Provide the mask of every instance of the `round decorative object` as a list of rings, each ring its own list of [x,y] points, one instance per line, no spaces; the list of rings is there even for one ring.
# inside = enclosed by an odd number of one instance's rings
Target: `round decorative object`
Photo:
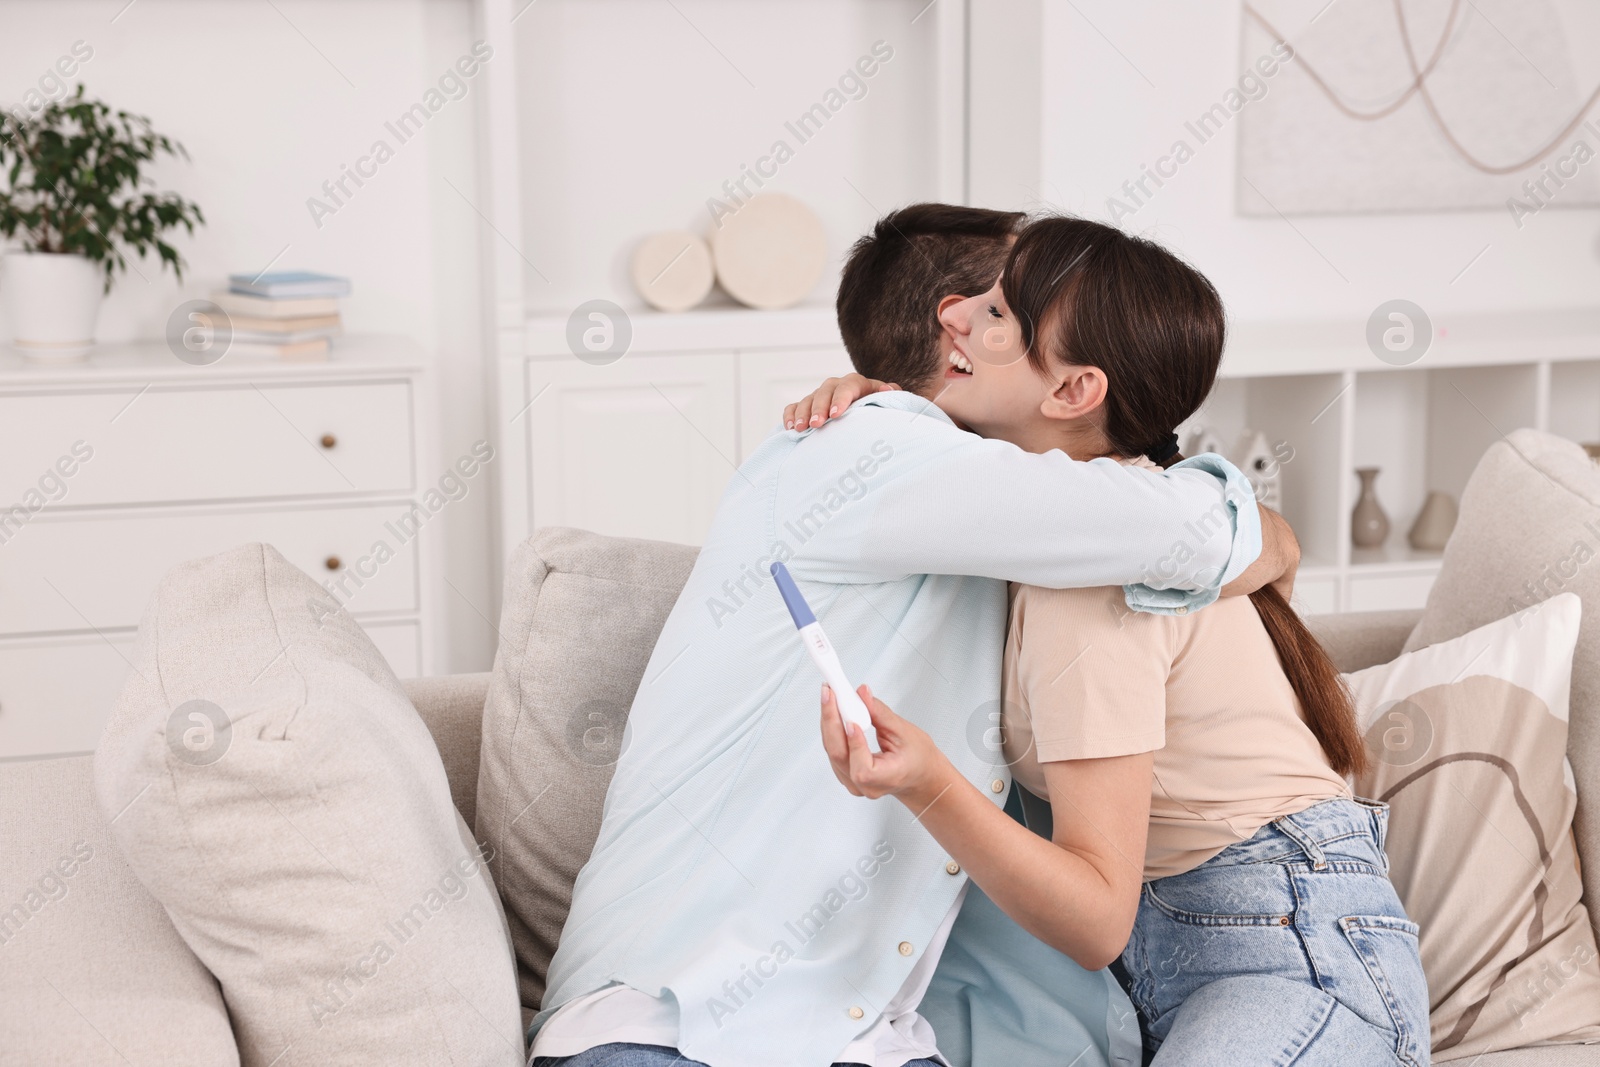
[[[680,311],[695,307],[710,292],[714,278],[711,250],[700,237],[687,231],[666,231],[646,237],[634,251],[630,273],[635,286],[647,303],[662,311]]]
[[[718,280],[726,291],[738,301],[753,308],[775,309],[793,306],[810,293],[822,275],[826,260],[826,241],[822,225],[814,213],[799,200],[782,193],[764,193],[749,200],[722,221],[710,239]]]

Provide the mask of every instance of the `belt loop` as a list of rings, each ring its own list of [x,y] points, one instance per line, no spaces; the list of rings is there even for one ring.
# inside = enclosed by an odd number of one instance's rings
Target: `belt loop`
[[[1327,868],[1327,861],[1325,855],[1316,841],[1302,828],[1293,822],[1293,815],[1280,817],[1272,822],[1276,827],[1299,846],[1310,861],[1314,870],[1323,870]]]

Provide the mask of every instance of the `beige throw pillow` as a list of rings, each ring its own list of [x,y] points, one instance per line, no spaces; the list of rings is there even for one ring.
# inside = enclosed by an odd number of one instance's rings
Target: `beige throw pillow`
[[[1486,1052],[1533,1044],[1600,1041],[1600,960],[1588,915],[1571,827],[1576,801],[1574,779],[1566,758],[1571,667],[1581,611],[1577,596],[1566,594],[1455,639],[1403,655],[1391,663],[1347,675],[1372,757],[1370,769],[1356,784],[1357,793],[1391,804],[1387,846],[1393,880],[1410,917],[1421,926],[1420,947],[1431,996],[1431,1027],[1435,1062],[1474,1058]]]
[[[421,1063],[521,1067],[523,1043],[511,955],[498,899],[479,851],[452,803],[445,773],[428,731],[370,639],[318,586],[268,546],[251,545],[177,567],[162,580],[141,623],[129,679],[94,759],[97,801],[124,856],[192,949],[220,982],[245,1067]]]
[[[544,528],[515,549],[507,566],[499,644],[485,713],[477,799],[477,835],[493,849],[495,875],[503,891],[517,956],[521,997],[531,1016],[543,999],[547,970],[570,908],[573,885],[598,836],[605,796],[621,751],[628,712],[662,628],[695,562],[698,550],[686,546],[602,536],[573,528]]]

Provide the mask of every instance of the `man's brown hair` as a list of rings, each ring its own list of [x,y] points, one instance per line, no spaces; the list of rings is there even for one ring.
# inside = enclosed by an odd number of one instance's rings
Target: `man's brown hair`
[[[944,371],[938,360],[940,325],[937,318],[937,301],[950,294],[971,296],[991,289],[1005,265],[1010,240],[1027,220],[1025,214],[934,203],[917,203],[890,213],[854,245],[843,267],[836,305],[838,323],[844,344],[857,371],[867,377],[895,383],[910,391],[924,390]]]

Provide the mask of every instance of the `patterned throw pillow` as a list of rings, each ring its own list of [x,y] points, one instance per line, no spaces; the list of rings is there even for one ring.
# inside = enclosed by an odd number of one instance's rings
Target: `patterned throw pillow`
[[[1572,827],[1577,792],[1566,756],[1572,660],[1581,617],[1579,597],[1566,593],[1455,639],[1405,654],[1390,663],[1347,675],[1373,759],[1356,792],[1392,805],[1386,848],[1393,880],[1411,918],[1421,926],[1421,954],[1431,993],[1431,1026],[1435,1063],[1472,1058],[1489,1051],[1539,1044],[1600,1041],[1600,960],[1586,908]]]

